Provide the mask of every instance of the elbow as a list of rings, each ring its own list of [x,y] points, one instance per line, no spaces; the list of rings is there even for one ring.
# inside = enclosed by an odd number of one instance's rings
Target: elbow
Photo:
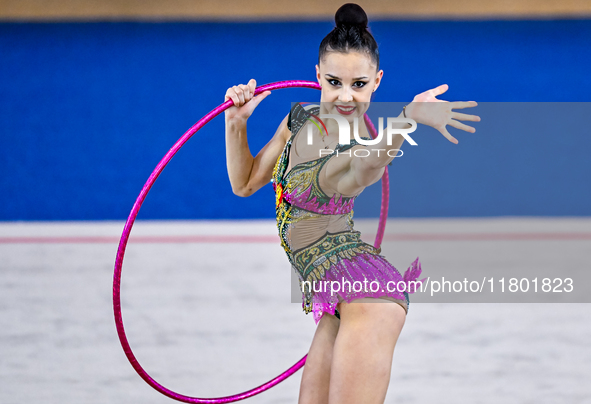
[[[374,166],[368,166],[363,170],[358,171],[356,177],[356,182],[360,185],[364,187],[368,187],[368,186],[372,185],[381,179],[385,171],[385,167],[380,165]]]
[[[248,197],[252,195],[252,189],[249,187],[243,187],[241,188],[234,188],[232,189],[234,194],[241,197]]]

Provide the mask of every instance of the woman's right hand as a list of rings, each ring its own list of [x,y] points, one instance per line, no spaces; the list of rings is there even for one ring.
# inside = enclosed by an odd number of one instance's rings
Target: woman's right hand
[[[232,100],[235,105],[225,110],[225,114],[226,120],[237,120],[246,121],[250,116],[261,101],[269,95],[271,91],[266,91],[255,96],[254,95],[256,87],[256,83],[255,79],[251,79],[246,85],[240,84],[227,89],[225,96],[225,101]]]

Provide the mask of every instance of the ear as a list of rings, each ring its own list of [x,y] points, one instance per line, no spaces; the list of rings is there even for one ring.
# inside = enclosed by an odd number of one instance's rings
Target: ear
[[[319,69],[319,65],[315,65],[316,73],[316,77],[319,84],[320,85],[321,85],[321,81]]]
[[[380,70],[377,74],[374,85],[374,89],[373,91],[377,90],[381,82],[381,80],[383,76],[383,70]]]

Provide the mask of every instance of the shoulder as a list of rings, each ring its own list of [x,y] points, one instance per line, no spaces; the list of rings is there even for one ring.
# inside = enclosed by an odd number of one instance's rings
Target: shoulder
[[[318,114],[320,110],[320,106],[317,104],[313,104],[295,103],[292,107],[288,116],[287,125],[288,129],[294,134],[298,132],[299,130],[304,124],[309,116]]]

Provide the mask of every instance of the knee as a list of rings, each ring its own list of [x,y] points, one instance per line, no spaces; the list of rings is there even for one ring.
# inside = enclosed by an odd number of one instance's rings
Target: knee
[[[371,363],[373,367],[382,366],[381,371],[388,372],[394,350],[405,321],[406,313],[403,307],[394,302],[380,303],[370,303],[352,302],[342,305],[341,318],[338,341],[339,346],[351,355],[363,358],[359,360]]]

